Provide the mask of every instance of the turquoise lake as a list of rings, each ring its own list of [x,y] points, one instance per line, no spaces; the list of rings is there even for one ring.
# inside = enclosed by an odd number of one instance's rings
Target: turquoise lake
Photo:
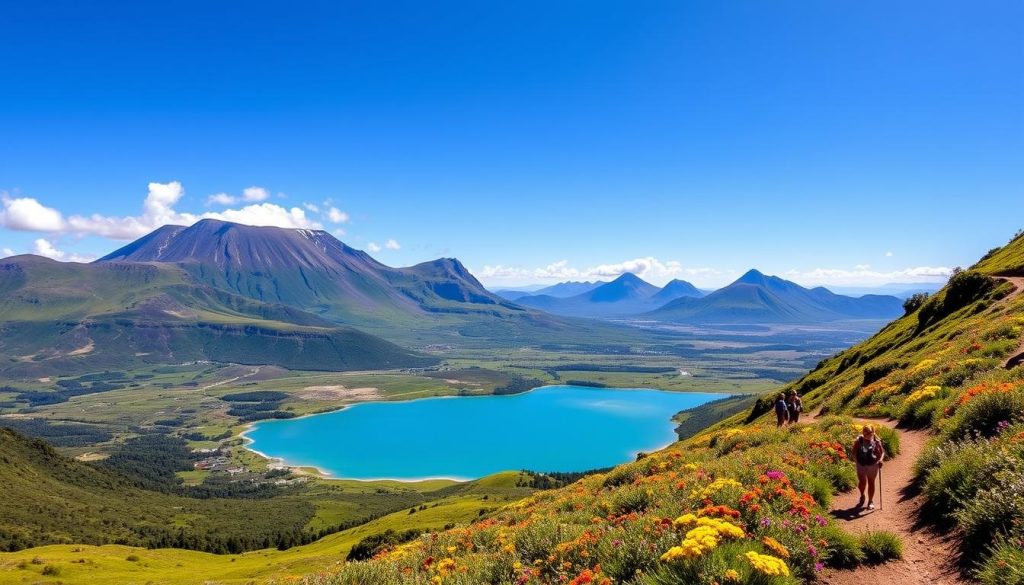
[[[546,386],[523,394],[500,396],[433,398],[401,402],[372,402],[355,404],[339,411],[301,418],[258,422],[248,431],[249,447],[267,456],[282,458],[288,465],[313,466],[337,478],[363,479],[477,478],[501,471],[527,469],[538,471],[582,471],[610,466],[632,460],[638,451],[652,451],[676,440],[671,417],[680,411],[720,398],[724,394],[672,392],[642,389],[593,388],[574,386]]]

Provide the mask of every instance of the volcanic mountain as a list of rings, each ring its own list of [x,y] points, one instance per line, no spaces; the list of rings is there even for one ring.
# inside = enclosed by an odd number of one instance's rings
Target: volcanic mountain
[[[902,315],[902,302],[898,297],[883,295],[866,295],[858,298],[838,295],[822,287],[809,289],[775,276],[767,276],[756,270],[750,270],[733,283],[702,298],[679,298],[643,316],[656,320],[699,323],[807,323],[857,319],[891,319]]]

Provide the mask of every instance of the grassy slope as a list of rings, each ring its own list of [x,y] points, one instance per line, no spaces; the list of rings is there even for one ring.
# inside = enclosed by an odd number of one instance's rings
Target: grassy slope
[[[451,523],[467,523],[476,518],[482,509],[490,509],[527,495],[530,489],[516,487],[520,474],[509,471],[460,486],[455,493],[428,503],[426,509],[410,514],[405,509],[357,527],[331,535],[311,544],[282,551],[270,549],[235,555],[220,555],[175,549],[147,549],[117,545],[94,546],[76,545],[54,545],[34,548],[14,553],[0,553],[0,584],[34,582],[109,584],[159,584],[211,582],[220,583],[248,583],[255,579],[280,579],[332,567],[344,559],[349,549],[363,538],[391,529],[397,531],[409,529],[438,530]],[[46,566],[58,567],[59,575],[48,577],[41,574]]]

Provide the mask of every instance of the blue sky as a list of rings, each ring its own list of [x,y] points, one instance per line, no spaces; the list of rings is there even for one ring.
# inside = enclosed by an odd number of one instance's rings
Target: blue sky
[[[724,284],[751,266],[809,284],[871,284],[940,279],[944,269],[970,263],[1024,225],[1024,4],[1018,2],[586,2],[341,2],[7,3],[1,8],[0,113],[0,255],[36,251],[66,260],[95,258],[162,221],[194,221],[205,214],[255,223],[320,226],[391,265],[405,265],[441,256],[457,256],[490,286],[612,276],[631,268],[657,284],[678,276],[705,287]]]

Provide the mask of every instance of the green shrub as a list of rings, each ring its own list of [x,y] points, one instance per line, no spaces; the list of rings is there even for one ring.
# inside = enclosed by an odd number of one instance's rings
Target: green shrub
[[[888,531],[869,531],[860,536],[859,541],[860,548],[864,556],[865,562],[874,564],[884,562],[890,560],[903,558],[903,543],[897,535]]]
[[[963,530],[963,537],[968,546],[982,546],[991,541],[992,535],[1008,534],[1015,530],[1024,536],[1024,525],[1019,524],[1024,520],[1024,470],[1020,465],[1022,458],[1009,452],[1000,451],[986,467],[991,468],[1003,467],[991,476],[992,486],[987,489],[980,489],[971,499],[964,501],[962,509],[956,513],[956,517]]]
[[[830,508],[832,499],[833,489],[833,485],[830,477],[825,477],[815,474],[811,474],[806,476],[795,478],[793,483],[796,488],[809,493],[813,496],[815,501],[824,508]],[[828,465],[820,467],[825,468],[850,469],[853,475],[855,485],[856,477],[856,473],[850,465]]]
[[[653,497],[649,489],[645,486],[625,486],[616,491],[611,500],[612,509],[617,514],[626,514],[634,512],[642,512],[652,505]]]
[[[126,557],[126,561],[131,562],[138,562],[140,559],[140,557],[136,555],[132,554]]]
[[[47,576],[51,576],[55,577],[61,575],[61,570],[58,566],[52,565],[46,565],[42,570],[42,575]]]
[[[988,444],[984,441],[970,441],[953,445],[948,443],[934,448],[932,456],[936,463],[924,472],[923,492],[926,508],[932,513],[945,520],[950,520],[962,501],[966,501],[973,496],[978,487],[977,479],[984,465]]]
[[[855,467],[847,462],[837,464],[819,465],[809,466],[808,470],[813,476],[828,482],[831,486],[834,492],[844,492],[853,489],[857,484],[857,477]],[[829,504],[822,502],[815,494],[815,499],[827,507]]]
[[[1020,543],[1015,544],[1002,540],[992,548],[987,556],[976,571],[975,576],[982,585],[1024,585],[1024,546]]]
[[[823,553],[826,565],[837,568],[852,568],[864,562],[865,555],[861,548],[859,539],[835,526],[828,526],[823,531],[823,538],[828,544]]]
[[[1012,423],[1024,421],[1024,391],[1018,388],[1010,392],[990,392],[981,394],[974,397],[966,404],[959,408],[954,417],[945,425],[944,434],[948,439],[961,439],[976,434],[986,437],[993,437],[999,430],[999,426],[1004,420]]]
[[[876,425],[875,430],[884,447],[887,458],[894,458],[899,455],[901,449],[900,438],[900,434],[896,431],[890,428],[880,425]]]

